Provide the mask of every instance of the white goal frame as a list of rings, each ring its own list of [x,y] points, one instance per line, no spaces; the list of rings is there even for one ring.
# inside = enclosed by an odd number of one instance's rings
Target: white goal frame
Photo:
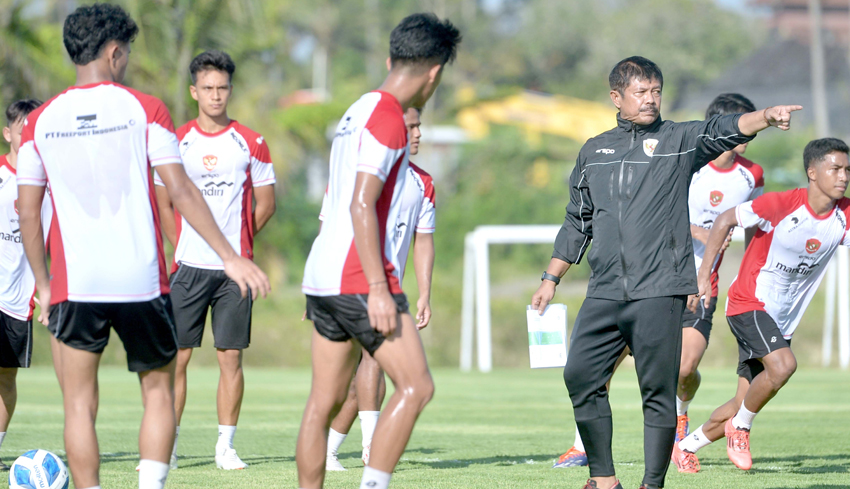
[[[561,225],[481,225],[465,236],[461,334],[460,343],[460,370],[471,371],[473,364],[473,349],[477,350],[478,370],[489,373],[492,369],[492,353],[489,258],[489,245],[494,244],[553,244]],[[839,365],[844,369],[850,368],[850,249],[840,245],[829,265],[823,286],[826,287],[826,295],[822,358],[824,367],[831,365],[836,312],[838,316]],[[743,231],[737,227],[732,241],[743,243]],[[836,291],[839,299],[836,304]]]

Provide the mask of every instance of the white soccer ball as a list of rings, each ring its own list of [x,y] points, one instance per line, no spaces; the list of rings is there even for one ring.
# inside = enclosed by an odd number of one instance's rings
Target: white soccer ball
[[[9,474],[9,483],[10,489],[67,489],[69,485],[69,478],[67,468],[60,458],[47,450],[38,449],[28,451],[22,455],[12,464]]]

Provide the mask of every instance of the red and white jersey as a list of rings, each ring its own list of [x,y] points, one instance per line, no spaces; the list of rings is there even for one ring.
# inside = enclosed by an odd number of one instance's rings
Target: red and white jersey
[[[410,162],[402,193],[400,211],[395,223],[396,243],[396,254],[399,265],[399,279],[403,284],[403,277],[410,248],[415,233],[434,233],[436,228],[435,209],[435,190],[432,177],[424,170]],[[319,218],[323,221],[328,199],[326,193]]]
[[[205,133],[194,120],[176,130],[185,172],[201,192],[217,224],[232,247],[244,257],[253,259],[253,188],[273,184],[276,180],[268,146],[261,135],[233,120],[225,129],[215,133]],[[175,209],[175,219],[178,238],[172,272],[181,264],[204,269],[224,269],[223,263],[218,255]],[[163,184],[155,173],[155,184]]]
[[[49,247],[51,254],[51,304],[67,301],[88,302],[144,302],[169,292],[151,167],[166,164],[182,164],[171,118],[166,107],[159,99],[115,83],[103,82],[67,89],[31,113],[24,126],[18,160],[18,185],[50,186],[54,212],[49,235]]]
[[[786,339],[790,339],[818,286],[831,257],[839,245],[850,246],[850,238],[847,233],[850,214],[850,198],[841,198],[829,214],[822,216],[816,215],[807,203],[807,189],[802,188],[789,191],[770,193],[736,207],[737,223],[743,227],[759,227],[745,254],[738,275],[729,290],[726,311],[727,317],[757,310],[766,311],[777,324]]]
[[[17,202],[17,184],[16,171],[9,162],[7,156],[3,154],[0,158],[0,311],[10,316],[23,321],[30,320],[33,314],[34,304],[35,279],[25,255],[21,239]],[[43,200],[42,213],[42,221],[46,237],[51,217],[51,207],[49,197]]]
[[[763,194],[764,181],[762,167],[736,154],[732,166],[727,169],[719,169],[711,162],[693,175],[689,190],[688,206],[689,205],[690,224],[710,230],[716,219],[722,212],[748,201],[755,199]],[[711,275],[712,297],[718,296],[718,269],[722,260],[722,253],[716,259]],[[705,244],[693,238],[694,255],[697,271],[700,268],[705,251]]]
[[[306,264],[302,288],[305,295],[328,296],[344,294],[369,294],[369,285],[362,268],[356,247],[350,210],[357,173],[362,172],[376,176],[385,183],[376,204],[380,247],[387,280],[391,293],[401,293],[401,266],[396,255],[398,238],[395,233],[396,217],[400,214],[402,192],[408,172],[408,147],[407,132],[400,103],[389,93],[376,91],[365,94],[347,110],[337,127],[331,150],[329,178],[322,229],[314,242]]]

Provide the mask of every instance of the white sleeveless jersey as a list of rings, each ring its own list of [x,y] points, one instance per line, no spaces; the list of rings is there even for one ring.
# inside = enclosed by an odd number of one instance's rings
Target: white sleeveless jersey
[[[7,156],[0,157],[0,311],[14,318],[24,321],[32,319],[34,306],[35,279],[25,255],[21,239],[17,203],[17,185],[16,170],[9,164]],[[46,195],[42,207],[42,222],[46,238],[51,217],[50,197]]]
[[[201,192],[218,226],[232,247],[243,257],[253,259],[253,239],[254,233],[253,210],[253,188],[272,184],[276,181],[268,147],[262,136],[234,120],[223,130],[213,134],[203,132],[194,120],[177,129],[181,156],[186,173]],[[178,239],[172,272],[181,264],[199,268],[220,270],[224,268],[222,260],[209,245],[175,209],[175,220]],[[163,185],[162,181],[155,174],[155,184]]]
[[[49,246],[51,257],[51,303],[55,304],[66,300],[82,302],[142,302],[151,300],[169,291],[151,168],[162,164],[182,164],[169,112],[161,100],[118,84],[104,82],[67,89],[31,113],[24,126],[18,161],[18,185],[50,186],[54,212],[50,229]]]
[[[399,265],[399,279],[402,283],[411,244],[415,233],[434,233],[436,228],[435,209],[435,190],[432,177],[419,167],[410,162],[402,193],[400,211],[395,222],[396,245],[395,252]],[[326,210],[327,198],[326,193],[319,218],[323,221]]]
[[[802,188],[788,191],[770,193],[736,207],[737,223],[743,227],[758,227],[757,231],[744,256],[738,275],[729,290],[726,311],[727,317],[757,310],[766,311],[776,323],[786,339],[791,338],[824,275],[827,264],[839,245],[850,246],[848,219],[850,212],[850,199],[841,198],[830,213],[824,216],[817,216],[808,205],[807,189]]]
[[[764,186],[763,169],[758,165],[736,154],[732,166],[728,169],[719,169],[711,162],[693,175],[689,190],[688,207],[689,205],[690,224],[710,230],[716,219],[722,212],[762,195]],[[712,269],[711,280],[713,298],[718,295],[718,271],[723,254],[719,254]],[[694,255],[697,271],[700,268],[705,251],[705,244],[693,238]]]
[[[374,175],[385,183],[376,204],[380,249],[386,277],[391,293],[401,293],[401,265],[396,254],[398,238],[395,233],[396,218],[400,211],[402,190],[408,173],[408,157],[407,132],[400,103],[389,93],[376,91],[365,94],[347,110],[337,127],[331,150],[329,175],[322,229],[314,242],[306,263],[302,289],[306,295],[329,296],[344,294],[369,294],[369,285],[361,265],[355,244],[350,206],[352,202],[356,177],[359,172]]]

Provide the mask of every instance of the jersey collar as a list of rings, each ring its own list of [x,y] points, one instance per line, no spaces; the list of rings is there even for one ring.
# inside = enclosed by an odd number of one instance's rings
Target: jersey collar
[[[16,175],[16,169],[11,166],[8,159],[8,154],[7,154],[0,156],[0,167],[7,167],[11,173]]]
[[[207,137],[213,137],[218,136],[224,133],[234,127],[237,123],[236,119],[231,119],[228,125],[224,128],[216,132],[212,133],[205,132],[203,129],[201,129],[197,122],[197,119],[193,119],[191,122],[191,126],[200,134]]]

